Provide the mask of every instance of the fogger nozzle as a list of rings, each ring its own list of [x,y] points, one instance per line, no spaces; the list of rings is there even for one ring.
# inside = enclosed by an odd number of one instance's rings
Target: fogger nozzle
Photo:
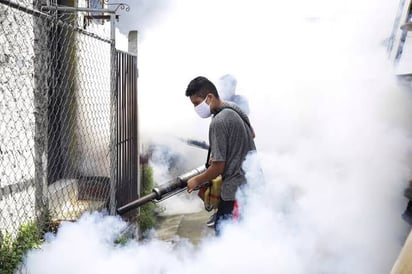
[[[187,181],[191,178],[201,173],[206,170],[206,167],[203,165],[179,176],[174,180],[170,183],[164,184],[157,187],[153,189],[151,193],[138,199],[127,204],[117,209],[117,214],[123,214],[141,206],[151,201],[160,201],[168,198],[179,193],[184,190],[187,186]]]

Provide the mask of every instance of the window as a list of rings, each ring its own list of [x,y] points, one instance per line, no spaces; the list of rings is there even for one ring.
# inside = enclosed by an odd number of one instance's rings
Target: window
[[[89,24],[93,22],[93,23],[102,24],[104,23],[104,19],[103,18],[104,14],[99,12],[90,12],[88,16],[85,17],[89,20],[87,20]],[[103,9],[104,7],[104,0],[88,0],[88,8],[95,9]]]

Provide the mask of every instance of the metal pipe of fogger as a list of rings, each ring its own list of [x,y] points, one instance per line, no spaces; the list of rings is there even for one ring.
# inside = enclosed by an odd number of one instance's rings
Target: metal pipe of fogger
[[[178,193],[183,189],[187,187],[187,181],[191,178],[201,173],[206,170],[205,166],[203,165],[201,166],[181,175],[177,177],[175,181],[169,184],[164,184],[157,187],[153,189],[151,193],[138,199],[127,204],[117,209],[117,214],[123,214],[134,209],[139,207],[151,201],[155,200],[159,201],[173,195],[173,193]]]

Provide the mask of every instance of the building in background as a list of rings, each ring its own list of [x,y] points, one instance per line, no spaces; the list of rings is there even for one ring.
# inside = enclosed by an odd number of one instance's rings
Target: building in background
[[[412,57],[412,13],[411,0],[400,0],[399,7],[395,19],[391,35],[388,41],[387,48],[390,58],[394,62],[395,70],[396,75],[400,77],[403,81],[404,80],[410,81],[412,74],[412,62],[410,61]]]
[[[412,88],[412,0],[400,0],[391,35],[388,41],[387,48],[390,59],[393,61],[396,75],[401,83],[409,89]],[[410,233],[392,269],[391,274],[407,274],[412,273],[412,262],[411,258],[412,254],[412,233]],[[403,219],[412,226],[412,179],[409,185],[404,187],[406,187],[404,195],[407,199],[406,208],[402,215]]]

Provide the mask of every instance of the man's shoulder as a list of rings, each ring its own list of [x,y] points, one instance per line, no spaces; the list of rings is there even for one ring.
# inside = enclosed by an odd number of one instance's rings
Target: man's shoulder
[[[220,126],[227,128],[234,128],[237,123],[241,123],[242,121],[241,117],[236,110],[235,110],[231,108],[224,108],[216,115],[215,116],[212,120],[211,126],[219,127]]]
[[[236,113],[239,111],[239,107],[235,104],[231,102],[224,102],[221,107],[219,111],[215,116],[215,118],[219,118],[219,120],[223,120],[227,118],[228,116],[237,115]]]
[[[236,106],[240,107],[240,108],[245,114],[249,114],[249,105],[248,101],[245,96],[239,95],[234,95],[231,99],[231,100]]]
[[[220,109],[220,111],[224,111],[235,112],[240,113],[244,111],[235,103],[231,101],[224,101],[221,106]]]

